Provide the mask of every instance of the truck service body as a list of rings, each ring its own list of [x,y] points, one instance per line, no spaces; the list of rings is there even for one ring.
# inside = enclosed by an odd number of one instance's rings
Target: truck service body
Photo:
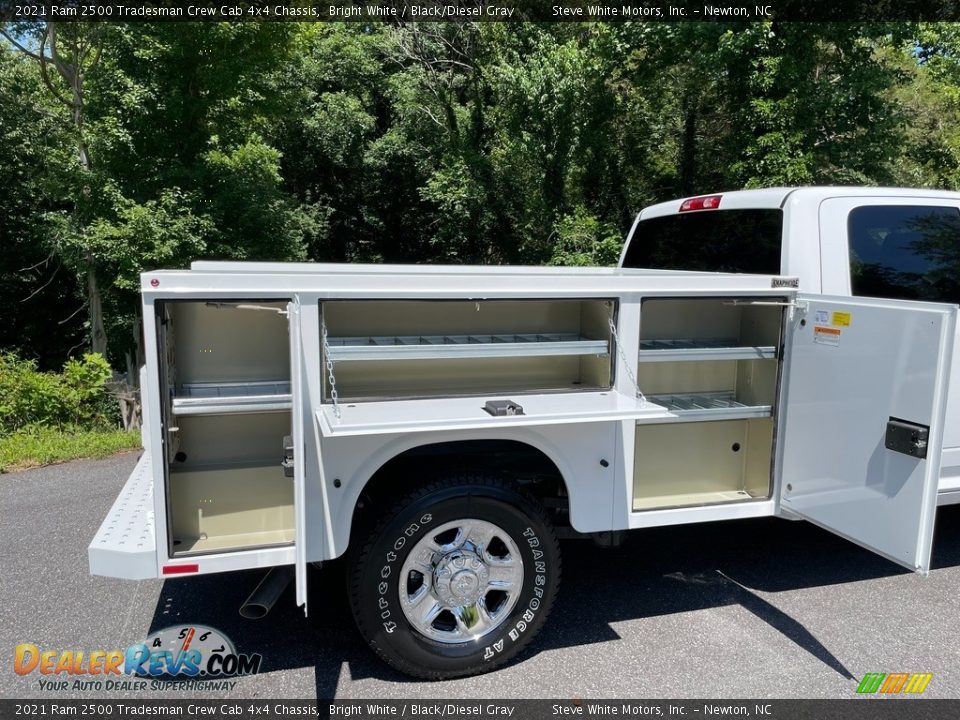
[[[806,519],[922,574],[928,572],[938,492],[945,495],[940,464],[958,309],[953,304],[856,297],[840,286],[828,291],[815,261],[784,241],[781,252],[789,272],[730,273],[620,268],[435,267],[196,262],[190,270],[146,272],[141,278],[146,358],[142,379],[144,453],[88,549],[91,573],[132,579],[171,578],[253,568],[273,569],[247,603],[265,613],[286,585],[276,572],[292,575],[298,604],[308,611],[307,572],[310,564],[347,556],[351,606],[360,632],[380,657],[403,672],[426,678],[456,677],[493,669],[514,657],[544,624],[557,591],[560,557],[556,530],[603,534],[652,526],[771,516]],[[789,190],[722,196],[725,210],[738,202],[788,215]],[[631,232],[622,265],[646,220],[678,213],[679,202],[644,210]],[[819,233],[816,219],[796,217],[798,231]]]

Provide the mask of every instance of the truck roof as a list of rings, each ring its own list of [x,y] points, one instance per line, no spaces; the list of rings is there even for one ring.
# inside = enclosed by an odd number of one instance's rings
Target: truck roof
[[[721,192],[709,194],[722,196],[719,209],[731,209],[784,208],[788,201],[810,203],[834,197],[889,197],[912,198],[941,198],[955,201],[960,198],[960,193],[951,191],[909,188],[842,186],[806,186],[802,187],[779,187]],[[678,213],[683,202],[690,198],[680,198],[646,207],[637,216],[637,221]],[[703,197],[707,194],[702,194],[690,197]]]

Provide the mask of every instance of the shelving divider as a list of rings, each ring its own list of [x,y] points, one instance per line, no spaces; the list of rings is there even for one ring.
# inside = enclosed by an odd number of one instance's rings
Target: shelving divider
[[[651,340],[641,341],[638,357],[639,362],[738,360],[763,359],[772,359],[776,357],[776,348],[772,346],[741,346],[736,339],[714,339],[697,340],[687,339]]]
[[[222,382],[184,383],[179,389],[179,394],[173,398],[172,413],[177,416],[232,414],[289,411],[292,407],[289,381],[241,381],[239,382]]]
[[[696,420],[741,419],[772,416],[772,405],[747,405],[736,400],[734,392],[702,392],[700,393],[679,393],[652,395],[647,397],[649,401],[664,407],[679,418],[691,421]]]
[[[583,337],[575,333],[529,333],[525,334],[488,334],[336,337],[329,339],[329,356],[334,362],[351,361],[441,359],[515,357],[606,355],[609,351],[608,340],[596,340]]]

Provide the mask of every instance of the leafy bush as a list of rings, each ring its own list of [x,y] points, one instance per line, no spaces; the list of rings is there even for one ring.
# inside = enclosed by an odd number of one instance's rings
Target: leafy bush
[[[116,426],[117,410],[106,384],[112,373],[107,362],[100,354],[85,354],[82,359],[67,360],[62,373],[40,372],[34,361],[21,359],[11,353],[0,354],[0,432],[5,434],[33,425],[94,429]]]
[[[557,222],[551,239],[554,243],[552,250],[552,255],[547,264],[557,266],[611,266],[617,264],[622,246],[622,237],[615,226],[601,221],[582,206],[577,206],[573,213],[564,216]]]

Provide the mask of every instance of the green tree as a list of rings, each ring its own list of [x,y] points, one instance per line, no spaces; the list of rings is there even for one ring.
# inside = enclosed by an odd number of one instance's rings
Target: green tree
[[[896,184],[915,187],[960,188],[960,23],[926,23],[920,25],[915,36],[908,38],[890,52],[892,62],[896,62],[907,80],[891,89],[890,100],[898,105],[905,120],[905,141],[903,151],[891,165]]]
[[[0,187],[4,187],[5,199],[0,205],[0,317],[0,348],[17,352],[25,357],[36,358],[45,370],[60,367],[70,353],[84,344],[83,326],[73,320],[84,306],[73,272],[63,264],[50,242],[53,227],[46,215],[60,206],[60,198],[53,192],[48,179],[58,162],[64,161],[60,149],[64,143],[69,143],[55,108],[50,106],[40,88],[39,70],[33,63],[4,47],[0,47]]]
[[[66,119],[76,154],[77,167],[67,167],[65,175],[71,176],[74,186],[72,196],[73,208],[65,215],[73,228],[62,237],[66,246],[74,245],[65,255],[74,257],[75,263],[85,276],[88,308],[90,341],[93,352],[107,355],[107,337],[104,325],[101,288],[95,259],[88,249],[72,242],[78,236],[75,230],[83,224],[91,212],[89,199],[93,191],[92,171],[93,163],[89,149],[87,97],[89,78],[99,63],[106,31],[104,26],[79,23],[34,22],[17,22],[6,28],[0,27],[0,34],[27,57],[36,62],[45,87],[66,113]]]

